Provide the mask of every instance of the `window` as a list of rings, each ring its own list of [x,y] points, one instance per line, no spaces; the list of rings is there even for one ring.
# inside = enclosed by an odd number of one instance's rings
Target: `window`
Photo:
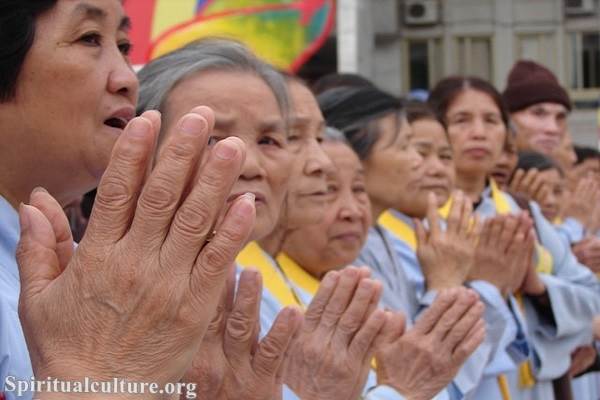
[[[458,58],[458,67],[461,74],[468,75],[473,75],[487,80],[491,80],[493,75],[492,65],[493,65],[492,57],[491,40],[489,37],[458,37],[458,47],[459,51]]]
[[[577,89],[595,89],[600,88],[600,32],[574,32],[569,35],[570,55],[570,83],[572,88]]]
[[[429,39],[410,40],[407,42],[408,60],[408,86],[410,91],[418,89],[428,90],[440,80],[443,76],[443,53],[441,39],[437,38],[431,38]]]
[[[544,65],[550,69],[556,74],[556,66],[557,64],[555,48],[556,46],[552,35],[548,34],[526,34],[517,36],[517,55],[516,59],[523,59],[532,60]]]

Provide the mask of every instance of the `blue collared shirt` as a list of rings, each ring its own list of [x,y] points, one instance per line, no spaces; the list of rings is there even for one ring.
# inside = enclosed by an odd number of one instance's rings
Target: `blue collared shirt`
[[[33,375],[32,368],[28,351],[18,314],[18,305],[20,289],[19,273],[15,255],[17,244],[19,240],[20,232],[18,213],[4,198],[0,196],[0,393],[5,391],[6,378],[11,376],[18,380],[24,380],[29,381]],[[4,394],[7,400],[16,400],[16,393],[6,392]],[[33,394],[29,393],[20,397],[20,399],[31,399]]]

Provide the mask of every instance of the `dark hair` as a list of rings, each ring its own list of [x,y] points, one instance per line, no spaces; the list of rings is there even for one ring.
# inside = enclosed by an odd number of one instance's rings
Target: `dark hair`
[[[336,128],[343,132],[349,143],[361,160],[367,159],[374,145],[379,139],[381,135],[379,128],[379,119],[394,113],[397,117],[397,126],[399,130],[404,109],[401,99],[382,91],[373,86],[365,86],[363,87],[342,87],[331,89],[317,96],[318,102],[328,126]]]
[[[457,96],[466,90],[471,89],[487,94],[497,106],[500,112],[501,118],[505,126],[509,129],[509,114],[501,95],[495,87],[489,82],[477,77],[467,76],[450,76],[438,82],[431,92],[428,101],[428,103],[441,121],[446,121],[446,115],[450,106]]]
[[[597,150],[593,148],[580,146],[574,146],[574,150],[577,158],[575,165],[580,164],[589,159],[600,159],[600,152]]]
[[[3,0],[0,4],[0,103],[10,100],[16,95],[17,82],[26,56],[34,41],[37,17],[55,6],[58,0]]]
[[[332,73],[323,76],[313,83],[312,88],[313,93],[316,95],[320,94],[330,89],[341,87],[353,87],[376,86],[370,80],[360,75],[352,73]]]
[[[428,104],[418,101],[409,101],[405,103],[406,111],[406,116],[409,123],[413,123],[420,120],[433,120],[437,122],[441,122],[437,117],[436,113],[433,110]]]
[[[540,171],[544,171],[552,169],[556,169],[562,177],[564,173],[562,169],[554,160],[543,154],[538,152],[532,151],[525,151],[523,152],[519,152],[518,157],[518,162],[515,171],[519,169],[526,171],[532,169],[536,169]]]

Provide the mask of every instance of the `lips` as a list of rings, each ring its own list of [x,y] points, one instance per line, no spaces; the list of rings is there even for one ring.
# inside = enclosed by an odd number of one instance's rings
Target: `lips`
[[[135,116],[135,109],[132,107],[125,107],[120,109],[113,112],[108,118],[104,120],[104,125],[117,129],[122,130],[126,127],[130,120],[132,120]]]
[[[464,153],[478,158],[489,156],[491,153],[489,149],[482,147],[473,147],[465,150]]]

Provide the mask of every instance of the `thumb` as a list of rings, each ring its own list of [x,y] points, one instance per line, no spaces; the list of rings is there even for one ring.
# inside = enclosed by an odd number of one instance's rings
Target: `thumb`
[[[385,312],[386,320],[384,325],[376,341],[376,347],[378,347],[395,342],[396,340],[404,334],[406,321],[403,313],[399,312],[393,312],[389,310]]]
[[[19,211],[19,217],[21,229],[21,234],[16,254],[19,269],[21,285],[21,298],[26,300],[37,295],[45,289],[61,272],[56,251],[57,243],[55,234],[51,224],[42,212],[33,206],[21,204]]]

